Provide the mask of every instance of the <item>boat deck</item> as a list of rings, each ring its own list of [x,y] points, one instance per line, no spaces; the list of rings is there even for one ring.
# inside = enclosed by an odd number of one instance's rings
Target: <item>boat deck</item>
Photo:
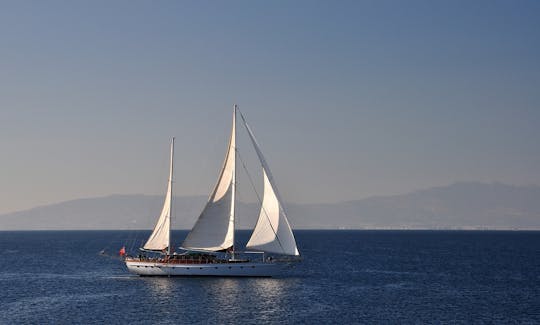
[[[161,257],[151,257],[141,256],[135,257],[129,256],[125,258],[126,262],[146,262],[150,263],[171,264],[233,264],[250,262],[250,259],[229,259],[219,258],[213,255],[205,254],[196,254],[194,255],[169,255]]]

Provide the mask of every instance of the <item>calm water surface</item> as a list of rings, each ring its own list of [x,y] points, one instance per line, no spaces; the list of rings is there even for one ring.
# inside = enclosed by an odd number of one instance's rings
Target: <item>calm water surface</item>
[[[128,231],[65,231],[61,232],[0,232],[0,323],[127,323],[131,324],[224,323],[258,324],[279,322],[312,324],[319,323],[540,323],[540,232],[404,231],[295,231],[304,260],[285,278],[145,278],[129,275],[121,261],[97,254],[104,248],[116,252],[126,241],[136,248],[149,233]],[[174,238],[183,239],[186,233],[180,231],[174,233]],[[240,232],[239,238],[245,242],[247,233]]]

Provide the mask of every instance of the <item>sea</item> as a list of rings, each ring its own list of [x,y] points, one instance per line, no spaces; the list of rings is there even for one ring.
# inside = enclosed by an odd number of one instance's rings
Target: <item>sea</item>
[[[124,245],[134,252],[149,233],[141,231],[64,231],[0,232],[0,324],[315,324],[510,324],[540,324],[540,231],[412,231],[364,230],[317,231],[297,230],[295,234],[303,260],[287,273],[275,278],[163,277],[141,277],[129,274],[116,252]],[[188,232],[175,230],[172,236],[180,242]],[[239,243],[247,241],[248,232],[239,231]]]

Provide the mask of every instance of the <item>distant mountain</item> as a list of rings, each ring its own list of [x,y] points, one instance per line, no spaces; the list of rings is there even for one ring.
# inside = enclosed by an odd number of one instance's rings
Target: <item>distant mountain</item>
[[[417,191],[408,194],[392,196],[374,197],[335,204],[327,204],[289,207],[291,216],[299,215],[298,225],[303,228],[309,215],[309,222],[319,228],[360,228],[423,229],[540,229],[540,186],[512,186],[499,183],[492,183],[462,182],[447,186]]]
[[[105,197],[78,199],[34,208],[0,216],[0,229],[107,229],[150,229],[155,222],[163,204],[163,197],[159,196],[139,195],[113,195]],[[193,197],[176,197],[174,201],[174,208],[178,228],[186,228],[193,223],[199,211],[204,204],[205,198],[197,196]]]
[[[457,229],[540,229],[540,186],[513,186],[497,183],[484,183],[468,182],[422,190],[403,195],[376,197],[332,204],[286,204],[292,227],[298,229]],[[0,215],[0,230],[77,229],[151,229],[161,208],[163,198],[159,196],[135,195],[114,195],[105,197],[74,200],[13,213]],[[205,203],[206,197],[196,196],[194,197],[177,197],[174,202],[174,224],[177,229],[190,229]],[[239,203],[237,211],[239,228],[252,228],[258,215],[258,205]]]

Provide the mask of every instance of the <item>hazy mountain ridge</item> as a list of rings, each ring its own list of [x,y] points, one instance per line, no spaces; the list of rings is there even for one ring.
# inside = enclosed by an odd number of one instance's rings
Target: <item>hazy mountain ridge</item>
[[[330,204],[287,204],[289,218],[294,229],[330,229],[334,228],[359,229],[367,228],[422,229],[540,229],[540,186],[514,186],[497,183],[464,182],[417,191],[402,195],[373,197],[359,200]],[[7,214],[0,215],[0,230],[77,229],[151,229],[162,206],[163,196],[133,195],[112,195],[112,196],[74,200]],[[174,228],[181,229],[191,228],[204,205],[207,198],[202,196],[177,197],[174,202]],[[258,215],[258,205],[254,203],[241,203],[237,205],[238,224],[240,228],[248,228],[253,226]]]

